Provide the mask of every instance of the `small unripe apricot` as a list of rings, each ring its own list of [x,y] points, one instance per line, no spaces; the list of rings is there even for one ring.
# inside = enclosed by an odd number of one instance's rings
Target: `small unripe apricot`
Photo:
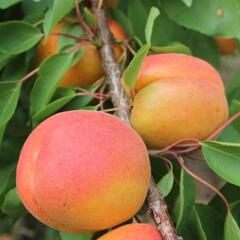
[[[135,95],[131,117],[131,122],[134,128],[142,137],[147,145],[152,148],[161,148],[185,138],[194,138],[199,140],[203,140],[210,136],[228,117],[228,106],[220,76],[209,64],[201,60],[196,60],[196,58],[179,54],[162,54],[161,56],[157,55],[150,56],[146,58],[137,80],[140,91]],[[169,61],[169,65],[165,64]]]
[[[99,238],[98,240],[160,240],[162,239],[156,228],[156,227],[153,226],[148,224],[130,224],[126,225],[119,227],[108,233]]]
[[[83,46],[84,53],[82,57],[78,63],[77,63],[69,70],[65,74],[59,85],[61,87],[69,87],[86,86],[90,86],[104,75],[104,70],[102,65],[102,61],[99,50],[93,44],[89,43],[89,44]],[[37,62],[40,63],[48,57],[55,54],[59,52],[60,49],[59,44],[59,38],[64,36],[57,35],[57,33],[61,33],[62,29],[67,23],[59,23],[55,28],[52,34],[46,40],[44,39],[40,42],[37,53]],[[125,33],[121,27],[116,21],[110,20],[108,23],[110,29],[116,39],[121,41],[126,39]],[[119,59],[122,53],[122,49],[120,45],[116,44],[114,49],[116,58]]]
[[[117,5],[118,1],[119,0],[107,0],[107,4],[111,7],[113,7]]]
[[[236,39],[232,38],[218,37],[216,37],[215,40],[219,50],[221,54],[226,55],[233,54],[235,51],[237,47],[237,43]]]
[[[147,150],[142,140],[134,130],[118,118],[109,114],[93,111],[80,111],[64,112],[54,115],[43,122],[32,132],[26,141],[21,152],[17,168],[17,190],[24,205],[34,216],[44,223],[56,229],[67,232],[89,232],[96,231],[117,225],[131,218],[141,207],[146,196],[150,179],[150,163]]]

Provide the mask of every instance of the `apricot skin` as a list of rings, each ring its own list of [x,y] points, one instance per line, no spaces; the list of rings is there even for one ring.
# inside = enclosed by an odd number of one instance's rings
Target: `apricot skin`
[[[104,75],[104,72],[102,64],[102,60],[98,49],[91,43],[83,46],[84,52],[83,56],[78,63],[73,66],[65,75],[58,86],[62,87],[69,87],[86,86],[90,86]],[[66,23],[61,23],[57,25],[53,32],[48,38],[47,40],[42,40],[39,45],[37,52],[37,61],[39,64],[48,57],[55,54],[59,52],[58,39],[60,38],[55,34],[61,32],[63,27]],[[108,23],[111,31],[116,39],[120,41],[126,39],[125,33],[119,24],[112,20],[111,19]],[[122,49],[120,45],[116,43],[115,48],[115,55],[118,60],[121,57]]]
[[[17,190],[24,205],[36,218],[53,228],[67,232],[89,232],[96,231],[117,225],[131,218],[141,207],[146,196],[150,179],[150,164],[147,150],[142,140],[135,131],[116,117],[100,112],[82,110],[65,112],[54,115],[43,122],[32,132],[26,141],[21,152],[17,168]]]
[[[219,74],[211,65],[204,61],[198,58],[188,55],[180,54],[176,54],[160,54],[150,55],[145,58],[140,70],[136,84],[136,91],[139,91],[146,86],[151,83],[165,78],[174,78],[183,77],[198,78],[204,80],[210,81],[216,83],[219,87],[224,88],[222,80]]]
[[[216,37],[215,40],[219,50],[221,54],[225,55],[229,55],[234,53],[237,47],[237,43],[236,39],[232,38]]]
[[[137,80],[138,85],[138,89],[141,89],[136,95],[133,102],[133,108],[131,114],[131,122],[133,127],[142,137],[147,145],[151,148],[158,149],[169,145],[185,138],[194,138],[199,140],[203,140],[210,136],[218,127],[225,122],[228,116],[228,106],[224,91],[222,80],[216,70],[207,63],[199,59],[193,57],[180,54],[163,54],[161,55],[155,55],[146,57],[146,58]]]
[[[156,228],[156,227],[153,226],[148,224],[130,224],[119,227],[108,233],[99,238],[98,240],[160,240],[162,239],[159,234]]]

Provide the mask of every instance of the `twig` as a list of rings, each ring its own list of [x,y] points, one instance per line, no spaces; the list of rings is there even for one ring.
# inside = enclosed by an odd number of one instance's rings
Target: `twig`
[[[84,21],[80,11],[79,4],[78,0],[74,0],[75,6],[75,8],[79,24],[80,25],[87,36],[90,41],[94,35],[94,34],[87,24]]]
[[[108,83],[110,87],[110,91],[114,107],[117,108],[117,115],[124,121],[130,125],[129,113],[128,108],[129,103],[129,99],[125,93],[121,85],[121,72],[118,64],[114,56],[113,45],[113,39],[111,34],[107,25],[107,21],[105,12],[102,7],[99,11],[99,17],[97,23],[97,34],[102,43],[101,49],[100,50],[103,61],[103,65],[106,75]],[[179,239],[176,234],[170,218],[168,213],[167,206],[164,199],[160,193],[153,180],[152,179],[149,189],[149,193],[147,198],[150,211],[152,214],[160,234],[163,240],[175,240]],[[93,10],[95,13],[99,2],[95,0],[91,0]]]
[[[38,72],[39,68],[36,68],[30,72],[21,79],[20,80],[20,84],[22,84],[28,79],[33,76]]]

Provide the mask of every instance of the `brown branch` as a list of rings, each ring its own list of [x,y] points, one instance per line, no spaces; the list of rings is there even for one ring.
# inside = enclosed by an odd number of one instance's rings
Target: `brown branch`
[[[112,36],[107,25],[107,21],[105,11],[102,7],[98,13],[97,29],[97,33],[98,37],[102,43],[101,49],[100,50],[103,61],[103,65],[106,75],[107,80],[109,85],[113,104],[116,109],[117,107],[117,115],[124,121],[130,124],[128,105],[129,107],[129,99],[125,93],[121,85],[121,71],[117,62],[114,55],[113,45],[113,41]],[[179,239],[176,234],[172,223],[168,213],[167,206],[164,199],[152,179],[149,189],[149,193],[147,199],[150,212],[151,212],[160,234],[163,240],[175,240]],[[99,2],[95,0],[91,0],[93,10],[95,13]]]

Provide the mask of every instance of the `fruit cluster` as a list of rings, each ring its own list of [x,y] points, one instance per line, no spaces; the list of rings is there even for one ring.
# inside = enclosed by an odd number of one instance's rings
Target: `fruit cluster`
[[[179,54],[155,54],[146,57],[137,78],[136,87],[136,95],[133,102],[131,117],[132,128],[116,117],[102,112],[78,110],[59,113],[47,119],[34,129],[26,141],[21,152],[17,168],[17,190],[25,206],[37,219],[58,230],[69,232],[93,232],[114,227],[133,217],[141,208],[146,197],[150,181],[151,171],[147,147],[158,149],[185,138],[194,138],[198,140],[204,140],[220,126],[228,117],[228,107],[221,78],[215,69],[203,60],[190,56]],[[61,87],[90,85],[104,75],[98,49],[91,44],[84,46],[84,57],[65,75],[60,84]],[[130,224],[116,229],[99,238],[99,240],[148,240],[162,240],[155,227],[147,224]],[[42,42],[38,49],[38,62],[42,61],[49,56],[59,51],[58,43],[59,35],[52,34],[47,40]],[[109,26],[114,35],[117,39],[124,40],[125,36],[118,24],[110,21]],[[117,59],[122,51],[116,44],[115,52]],[[54,32],[60,32],[65,23],[60,23]]]

